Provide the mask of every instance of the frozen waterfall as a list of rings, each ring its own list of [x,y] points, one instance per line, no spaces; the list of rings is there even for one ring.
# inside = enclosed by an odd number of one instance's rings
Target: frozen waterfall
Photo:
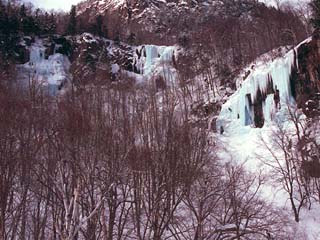
[[[160,76],[167,80],[169,82],[173,82],[176,78],[176,70],[172,65],[176,57],[177,51],[177,46],[161,46],[149,45],[145,45],[137,48],[137,52],[140,53],[135,56],[137,68],[142,75],[147,79],[151,77]]]
[[[69,75],[70,62],[68,58],[62,54],[56,53],[52,55],[46,57],[46,49],[44,45],[42,40],[38,39],[32,45],[29,49],[30,53],[30,59],[27,63],[17,66],[18,74],[18,78],[23,85],[28,85],[32,81],[36,81],[43,86],[48,87],[50,94],[56,94],[59,87],[68,79]]]
[[[238,79],[239,87],[237,90],[222,107],[220,114],[217,120],[217,129],[226,129],[230,123],[245,126],[255,124],[256,127],[259,116],[260,114],[263,122],[262,125],[266,122],[271,122],[275,114],[280,108],[285,106],[286,104],[295,101],[291,94],[290,79],[292,71],[296,70],[297,65],[296,52],[299,46],[291,50],[283,56],[267,62],[262,61],[257,63],[256,66],[252,67],[248,70],[248,75],[243,79]]]

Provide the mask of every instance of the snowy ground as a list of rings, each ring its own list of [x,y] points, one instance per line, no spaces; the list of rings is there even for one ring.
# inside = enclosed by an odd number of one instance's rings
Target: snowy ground
[[[270,154],[263,146],[261,139],[262,136],[267,142],[270,142],[275,126],[269,125],[262,128],[254,128],[250,126],[235,126],[229,129],[225,134],[219,136],[220,146],[224,149],[220,154],[221,158],[227,161],[232,161],[238,164],[242,164],[250,172],[255,175],[257,175],[261,172],[265,177],[266,181],[262,187],[261,192],[261,197],[265,200],[272,203],[277,208],[283,209],[284,213],[289,216],[289,219],[292,219],[292,223],[300,238],[304,233],[308,234],[306,239],[313,240],[320,239],[320,231],[319,227],[320,221],[320,217],[319,213],[320,209],[320,204],[313,204],[311,211],[303,210],[301,214],[301,220],[298,225],[294,221],[292,212],[287,193],[282,190],[280,183],[275,183],[270,175],[271,173],[271,168],[265,164],[266,159],[271,161],[272,157]]]

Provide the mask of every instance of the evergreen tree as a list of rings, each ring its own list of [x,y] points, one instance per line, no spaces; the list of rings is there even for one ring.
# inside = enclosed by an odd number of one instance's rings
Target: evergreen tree
[[[71,35],[75,35],[77,32],[77,28],[76,11],[76,6],[74,5],[72,5],[71,10],[69,16],[69,21],[67,29],[67,34]]]
[[[21,20],[27,17],[25,5],[23,5],[25,4],[21,5],[19,13],[20,17]]]
[[[36,34],[42,34],[43,32],[43,28],[41,15],[42,13],[40,9],[38,7],[35,11],[34,18],[35,23],[38,28],[38,33]]]
[[[12,33],[14,34],[18,32],[19,28],[19,20],[15,14],[8,16],[8,24],[6,28],[7,30],[7,32]]]
[[[45,11],[44,15],[40,21],[41,25],[41,32],[44,34],[48,34],[50,35],[55,33],[56,31],[56,19],[54,14],[52,12],[50,15],[46,12]]]
[[[118,31],[116,31],[114,39],[114,43],[118,45],[120,44],[121,40],[120,36],[120,32]]]
[[[131,32],[127,40],[127,42],[131,45],[135,45],[136,41],[136,35],[135,34]]]
[[[313,25],[314,29],[319,30],[320,30],[320,0],[312,0],[310,3],[311,8],[312,12],[311,24]]]
[[[56,25],[56,19],[54,14],[52,12],[50,16],[50,17],[47,23],[48,27],[48,33],[50,34],[54,34],[56,31],[57,26]]]
[[[18,32],[19,28],[19,15],[18,17],[19,12],[17,12],[15,8],[12,6],[11,1],[8,1],[4,7],[4,13],[5,23],[3,26],[3,31],[7,38],[11,34],[15,34]]]
[[[96,18],[96,32],[99,36],[103,36],[103,19],[102,15],[99,14]]]
[[[5,32],[5,28],[7,25],[7,16],[6,9],[4,5],[1,0],[0,1],[0,34],[3,34]]]
[[[34,17],[30,15],[27,14],[27,10],[24,4],[22,5],[21,6],[19,12],[19,22],[20,26],[19,30],[26,34],[37,34],[39,28]]]
[[[22,31],[26,34],[37,34],[38,32],[38,27],[33,17],[29,16],[27,16],[27,17],[23,19],[22,24]]]

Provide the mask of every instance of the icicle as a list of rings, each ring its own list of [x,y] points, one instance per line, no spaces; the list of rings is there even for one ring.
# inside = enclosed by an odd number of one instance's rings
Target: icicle
[[[260,90],[259,100],[262,104],[263,117],[266,122],[272,121],[275,110],[274,95],[274,91],[278,90],[279,92],[280,103],[285,104],[292,99],[290,85],[290,75],[296,60],[296,55],[294,50],[290,50],[284,57],[280,57],[271,62],[263,63],[263,62],[252,71],[242,83],[240,89],[237,90],[223,106],[220,114],[217,120],[217,130],[222,126],[226,129],[225,125],[232,121],[239,121],[242,126],[253,124],[254,114],[254,105],[257,99],[257,94]]]
[[[152,71],[152,67],[154,59],[158,58],[158,52],[157,47],[156,47],[153,45],[147,45],[145,46],[146,52],[146,59],[144,69],[145,74],[147,74],[151,72]]]

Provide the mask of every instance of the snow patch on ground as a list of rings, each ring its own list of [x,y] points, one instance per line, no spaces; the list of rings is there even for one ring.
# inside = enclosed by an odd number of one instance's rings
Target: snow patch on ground
[[[225,161],[231,161],[238,165],[243,165],[245,169],[252,174],[257,176],[261,173],[265,177],[265,181],[261,189],[261,198],[284,212],[289,218],[298,236],[305,235],[302,239],[315,240],[320,239],[320,231],[319,227],[320,221],[320,217],[319,213],[320,209],[320,204],[314,203],[311,210],[303,209],[300,214],[301,218],[299,223],[294,222],[291,206],[288,198],[288,194],[283,190],[280,182],[276,183],[272,177],[272,169],[266,163],[266,161],[272,161],[272,157],[270,153],[262,144],[261,137],[270,145],[276,128],[275,124],[271,123],[261,128],[254,128],[250,126],[241,126],[241,124],[234,124],[234,126],[229,128],[229,131],[223,134],[218,136],[220,146],[222,150],[219,153],[219,157]],[[280,119],[284,117],[285,109],[277,114],[276,118]],[[290,122],[284,127],[288,129],[295,128]]]

